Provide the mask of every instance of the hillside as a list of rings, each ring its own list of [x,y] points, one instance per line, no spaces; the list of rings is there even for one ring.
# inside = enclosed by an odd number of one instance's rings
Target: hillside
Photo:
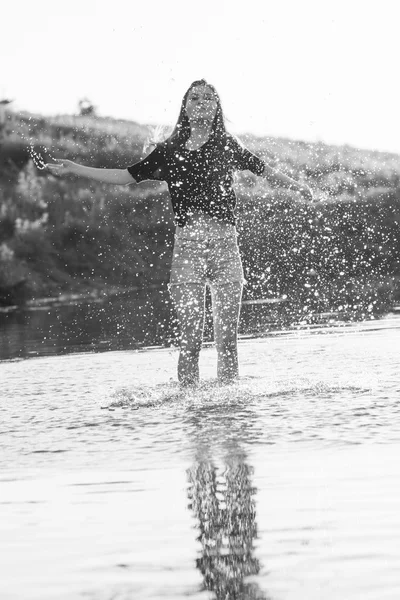
[[[127,188],[107,186],[73,178],[57,179],[34,166],[28,150],[46,160],[61,156],[93,166],[124,167],[140,159],[146,151],[152,133],[149,128],[135,123],[90,117],[50,117],[22,114],[15,117],[12,129],[0,144],[0,303],[7,305],[46,296],[134,286],[162,285],[167,282],[172,249],[173,219],[165,184],[147,183]],[[244,143],[253,151],[287,174],[307,182],[314,191],[316,202],[308,206],[289,192],[272,190],[265,182],[246,172],[237,177],[238,226],[247,282],[245,299],[285,297],[288,310],[307,315],[314,311],[351,309],[362,316],[383,310],[400,300],[400,257],[399,234],[400,212],[400,155],[282,139],[240,136]]]

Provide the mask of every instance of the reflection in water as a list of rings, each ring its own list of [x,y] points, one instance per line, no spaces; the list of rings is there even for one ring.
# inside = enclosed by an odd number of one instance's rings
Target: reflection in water
[[[278,336],[241,344],[243,376],[236,386],[219,386],[209,378],[196,390],[179,391],[170,378],[176,355],[171,351],[98,353],[0,364],[0,485],[0,530],[1,562],[0,598],[124,600],[135,598],[252,600],[265,598],[321,600],[399,599],[400,526],[398,461],[400,432],[399,370],[400,316],[329,335],[301,334]],[[135,410],[99,410],[123,385]],[[215,351],[206,348],[203,365],[207,379],[214,375]]]
[[[196,561],[196,565],[202,575],[205,589],[213,592],[217,600],[261,600],[267,598],[255,581],[246,581],[247,577],[257,575],[260,571],[260,562],[254,555],[254,543],[257,536],[255,489],[251,481],[253,469],[248,463],[246,454],[240,446],[240,438],[233,439],[229,423],[235,423],[235,418],[224,421],[230,430],[226,438],[218,426],[219,433],[224,436],[218,439],[224,445],[223,464],[221,468],[216,465],[212,456],[212,446],[204,446],[204,439],[210,440],[210,428],[215,431],[213,420],[220,415],[218,411],[204,420],[204,415],[197,411],[190,418],[191,424],[197,426],[196,439],[200,442],[197,446],[195,463],[187,472],[189,484],[188,490],[189,506],[197,521],[198,539],[201,545],[201,555]]]

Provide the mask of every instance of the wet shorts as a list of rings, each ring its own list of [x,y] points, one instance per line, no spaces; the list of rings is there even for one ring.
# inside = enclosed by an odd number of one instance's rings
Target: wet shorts
[[[237,233],[234,225],[217,220],[203,213],[195,213],[188,221],[184,227],[177,227],[175,237],[170,280],[170,285],[175,285],[183,283],[206,283],[225,284],[235,282],[244,283],[243,270],[237,240]]]

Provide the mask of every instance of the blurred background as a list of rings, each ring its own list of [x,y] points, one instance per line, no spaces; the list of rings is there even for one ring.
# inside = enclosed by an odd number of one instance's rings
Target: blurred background
[[[239,238],[247,280],[244,302],[263,301],[278,304],[292,319],[312,320],[314,314],[337,312],[363,318],[386,311],[399,303],[400,250],[398,240],[400,218],[398,105],[395,2],[335,2],[334,6],[310,0],[302,2],[229,2],[222,0],[189,3],[179,0],[151,3],[90,1],[61,4],[40,0],[34,3],[5,4],[2,9],[0,113],[0,303],[7,308],[67,294],[85,297],[142,289],[164,289],[168,281],[173,235],[173,219],[166,185],[153,182],[121,189],[73,178],[56,179],[43,170],[43,162],[62,156],[93,166],[123,168],[141,159],[149,150],[149,141],[156,136],[163,138],[176,120],[183,94],[193,80],[204,77],[215,85],[221,96],[229,130],[238,135],[251,150],[288,175],[308,183],[314,191],[315,204],[305,204],[288,191],[272,190],[266,182],[241,173],[236,183]]]

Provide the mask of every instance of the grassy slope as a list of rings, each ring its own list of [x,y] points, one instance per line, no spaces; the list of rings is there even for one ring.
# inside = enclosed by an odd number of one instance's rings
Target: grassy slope
[[[0,303],[21,302],[27,298],[115,286],[143,285],[167,281],[170,262],[173,220],[165,184],[148,183],[128,188],[116,188],[73,178],[56,179],[36,169],[28,158],[27,148],[30,144],[45,158],[62,156],[94,166],[124,167],[140,159],[151,133],[148,128],[134,123],[88,117],[48,117],[21,114],[13,123],[13,130],[0,147]],[[392,154],[281,139],[242,136],[249,148],[288,174],[307,181],[313,189],[318,202],[312,206],[301,203],[289,192],[271,190],[267,183],[248,174],[239,175],[237,185],[240,241],[247,279],[246,298],[287,296],[289,305],[304,313],[348,307],[366,313],[399,300],[398,279],[400,272],[399,228],[400,218],[400,157]]]

